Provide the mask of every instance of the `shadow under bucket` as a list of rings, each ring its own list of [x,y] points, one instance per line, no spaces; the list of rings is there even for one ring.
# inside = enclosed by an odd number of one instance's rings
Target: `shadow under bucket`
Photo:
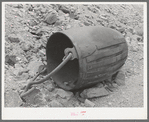
[[[124,64],[127,58],[128,52],[128,47],[124,37],[123,38],[122,34],[112,29],[100,26],[94,26],[90,27],[85,27],[75,28],[59,32],[52,34],[48,40],[47,46],[46,47],[47,65],[47,69],[48,73],[49,73],[57,67],[62,61],[64,56],[68,55],[68,53],[72,53],[73,57],[73,58],[66,63],[58,72],[53,75],[52,74],[52,79],[56,82],[58,86],[66,90],[76,90],[82,88],[89,87],[109,78],[110,78],[119,71],[119,70]]]

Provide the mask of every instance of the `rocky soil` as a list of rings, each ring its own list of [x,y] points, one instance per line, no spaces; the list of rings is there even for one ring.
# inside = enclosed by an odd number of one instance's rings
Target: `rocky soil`
[[[121,4],[119,5],[83,4],[25,4],[6,4],[5,7],[5,76],[4,85],[5,107],[94,107],[143,107],[143,90],[144,86],[143,73],[143,59],[144,61],[143,52],[143,5],[129,5]],[[41,65],[46,65],[46,46],[47,40],[53,32],[65,30],[76,27],[91,26],[95,26],[100,25],[114,29],[122,33],[127,41],[129,51],[128,58],[125,64],[121,70],[123,75],[120,77],[119,81],[113,84],[114,88],[110,88],[110,90],[105,89],[105,86],[101,83],[96,87],[85,90],[83,92],[81,95],[82,97],[86,96],[88,101],[86,103],[82,103],[78,101],[72,92],[66,91],[62,89],[57,87],[55,83],[50,79],[45,82],[41,84],[37,85],[33,92],[28,95],[22,100],[20,97],[20,95],[24,89],[25,85],[34,77],[39,70]],[[42,79],[41,75],[38,79]]]

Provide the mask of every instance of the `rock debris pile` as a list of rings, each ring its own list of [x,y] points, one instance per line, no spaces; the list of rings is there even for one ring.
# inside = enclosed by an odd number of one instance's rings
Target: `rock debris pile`
[[[124,93],[123,97],[128,98],[128,102],[124,103],[120,101],[115,104],[113,101],[113,106],[124,106],[128,107],[134,105],[133,101],[129,104],[131,96],[128,94],[132,87],[137,87],[139,96],[135,98],[139,98],[139,102],[135,104],[137,106],[142,106],[143,102],[142,99],[143,85],[142,87],[143,80],[136,81],[135,83],[129,79],[136,78],[136,76],[140,75],[140,79],[143,77],[143,44],[144,40],[143,33],[143,5],[129,5],[121,4],[117,5],[113,4],[109,5],[97,4],[6,4],[5,7],[5,72],[4,89],[5,107],[83,107],[92,106],[92,102],[88,105],[77,100],[73,93],[69,91],[66,91],[57,87],[57,85],[50,79],[45,82],[41,84],[37,85],[33,92],[26,96],[22,100],[19,96],[24,89],[25,85],[39,72],[39,67],[46,64],[46,46],[47,40],[53,32],[65,30],[76,27],[91,26],[101,25],[107,27],[114,29],[120,32],[124,35],[129,47],[129,52],[128,59],[115,83],[112,84],[112,85],[107,82],[100,83],[95,87],[86,89],[81,93],[81,97],[88,99],[94,103],[96,107],[101,106],[111,106],[111,100],[120,98],[124,101],[121,96],[121,95],[117,93],[117,97],[110,98],[111,92],[115,91],[122,92],[117,86],[121,87]],[[103,98],[101,96],[106,96]],[[103,99],[106,98],[107,100]]]

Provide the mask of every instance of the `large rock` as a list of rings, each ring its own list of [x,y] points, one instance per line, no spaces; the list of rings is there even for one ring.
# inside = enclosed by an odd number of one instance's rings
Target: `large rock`
[[[109,92],[103,87],[101,88],[95,87],[87,89],[86,89],[79,95],[83,98],[91,98],[104,96],[109,95]]]
[[[22,104],[22,100],[17,92],[10,90],[12,91],[9,91],[4,94],[5,102],[5,107],[18,107]]]
[[[58,88],[54,90],[54,93],[62,98],[69,100],[73,95],[73,93],[72,92],[63,90],[63,89]]]

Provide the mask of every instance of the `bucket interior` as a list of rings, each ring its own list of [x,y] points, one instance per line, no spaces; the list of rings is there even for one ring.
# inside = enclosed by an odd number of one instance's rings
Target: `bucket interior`
[[[52,70],[53,70],[61,63],[64,56],[65,56],[64,51],[67,48],[73,48],[73,45],[71,41],[65,34],[59,32],[54,34],[49,38],[46,49],[47,61],[47,69],[49,74]],[[79,74],[79,64],[78,59],[73,59],[75,60],[70,60],[56,73],[52,76],[52,79],[58,84],[64,84],[66,86],[68,86],[72,88],[75,87],[75,83],[77,82]],[[64,87],[62,86],[64,85],[60,86],[60,87]]]

